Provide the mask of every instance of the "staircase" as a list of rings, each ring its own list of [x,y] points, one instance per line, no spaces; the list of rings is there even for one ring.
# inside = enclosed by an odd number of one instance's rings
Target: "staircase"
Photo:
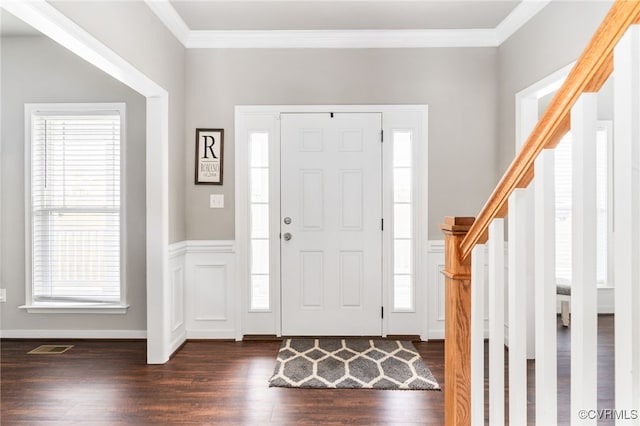
[[[573,137],[572,170],[573,180],[572,233],[573,247],[571,305],[571,382],[570,409],[572,425],[594,425],[601,419],[614,419],[617,425],[640,425],[640,25],[640,1],[619,0],[615,2],[589,44],[509,167],[477,218],[447,217],[441,227],[445,236],[445,419],[447,425],[498,425],[557,425],[557,381],[554,156],[554,148],[570,129]],[[608,411],[598,411],[597,384],[596,169],[597,92],[612,74],[614,78],[613,197],[613,275],[615,285],[615,373],[615,406]],[[527,306],[534,306],[535,320],[528,327],[534,329],[535,352],[528,355],[535,359],[535,401],[527,401],[527,351]],[[489,370],[487,379],[484,366],[485,316],[489,319]],[[505,285],[504,260],[506,221],[508,225],[508,259],[509,279]],[[485,418],[485,382],[488,378],[489,417]],[[533,272],[534,296],[528,294],[526,282]],[[535,420],[527,417],[527,404],[535,404]],[[505,289],[508,289],[507,316],[508,332],[505,336]],[[505,361],[508,365],[508,392],[505,391]],[[485,313],[485,294],[488,294],[489,306]],[[505,360],[505,337],[509,345]]]

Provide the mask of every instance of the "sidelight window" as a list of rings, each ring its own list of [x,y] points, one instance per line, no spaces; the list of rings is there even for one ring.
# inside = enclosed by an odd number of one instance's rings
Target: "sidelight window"
[[[394,270],[393,281],[393,306],[395,311],[410,311],[414,309],[414,271],[413,266],[414,262],[413,237],[413,198],[412,133],[408,131],[394,131],[392,140],[393,144],[393,244]]]
[[[269,241],[269,134],[265,132],[254,132],[249,134],[250,144],[250,224],[250,238],[251,242],[250,253],[251,260],[250,264],[251,276],[251,282],[250,309],[255,311],[270,310]]]

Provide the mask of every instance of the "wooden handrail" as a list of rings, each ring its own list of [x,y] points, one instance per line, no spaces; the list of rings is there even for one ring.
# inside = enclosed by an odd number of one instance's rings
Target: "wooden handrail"
[[[461,243],[460,248],[462,259],[467,259],[476,244],[485,242],[488,228],[493,219],[505,216],[507,212],[508,198],[516,188],[526,188],[533,177],[533,167],[535,160],[543,149],[554,147],[569,129],[570,112],[572,107],[583,92],[597,92],[613,70],[613,49],[629,26],[640,21],[640,0],[617,0],[612,7],[581,56],[576,63],[566,80],[553,99],[522,148],[505,173]]]

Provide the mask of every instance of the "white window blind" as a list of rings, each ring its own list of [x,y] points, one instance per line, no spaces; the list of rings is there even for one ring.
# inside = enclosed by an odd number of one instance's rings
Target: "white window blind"
[[[556,277],[570,281],[572,278],[572,167],[572,136],[569,131],[558,145],[555,150],[556,234]],[[596,191],[597,215],[597,280],[600,285],[610,284],[608,278],[609,209],[610,205],[609,200],[609,133],[607,127],[597,129],[596,162],[596,171],[597,187]]]
[[[90,111],[86,112],[60,113],[33,112],[31,118],[31,200],[32,302],[111,303],[121,302],[121,111]]]

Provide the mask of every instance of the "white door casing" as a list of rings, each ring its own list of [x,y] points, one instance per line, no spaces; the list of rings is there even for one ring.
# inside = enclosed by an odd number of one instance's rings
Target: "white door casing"
[[[443,335],[438,321],[431,321],[431,317],[439,317],[441,289],[426,261],[428,254],[427,211],[428,184],[428,107],[424,105],[260,105],[260,106],[235,106],[235,191],[237,280],[238,296],[236,308],[240,316],[235,338],[240,339],[245,335],[283,335],[281,328],[282,307],[281,302],[281,282],[280,277],[281,257],[279,236],[284,215],[280,211],[280,192],[281,186],[280,163],[281,119],[285,114],[302,113],[381,113],[384,136],[382,166],[383,181],[382,198],[384,225],[382,236],[382,304],[384,311],[382,322],[382,335],[419,335],[423,341],[432,338],[441,339]],[[413,144],[413,215],[415,219],[413,224],[415,285],[413,295],[415,302],[414,309],[394,309],[394,262],[393,258],[394,236],[393,142],[397,133],[410,133]],[[257,133],[268,133],[269,153],[269,194],[270,262],[270,305],[268,309],[253,309],[251,302],[251,223],[250,146],[252,135]]]
[[[382,335],[381,309],[382,305],[382,147],[381,140],[382,118],[380,113],[309,113],[305,114],[283,114],[281,119],[281,263],[282,335]]]

